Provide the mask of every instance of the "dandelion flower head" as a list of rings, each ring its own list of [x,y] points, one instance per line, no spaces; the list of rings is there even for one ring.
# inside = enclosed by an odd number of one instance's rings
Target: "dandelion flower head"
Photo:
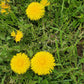
[[[2,15],[4,13],[9,14],[5,12],[7,11],[5,9],[1,9],[0,13],[1,12]]]
[[[38,20],[43,17],[45,13],[45,9],[43,5],[37,2],[33,2],[29,4],[26,10],[26,15],[27,13],[28,18],[30,18],[30,20]]]
[[[15,37],[15,32],[13,32],[15,31],[11,32],[11,36]]]
[[[18,42],[22,39],[20,38],[23,38],[23,33],[19,30],[18,29],[16,35],[14,31],[12,33],[11,31],[11,36],[13,36],[14,37],[16,42]]]
[[[12,70],[16,73],[21,74],[25,73],[28,69],[30,65],[30,63],[29,59],[27,55],[23,53],[18,53],[14,56],[13,57],[11,60],[10,65]]]
[[[40,2],[44,7],[50,5],[50,1],[49,3],[48,0],[41,0]]]
[[[55,60],[52,54],[48,52],[44,51],[42,51],[35,54],[35,55],[31,60],[31,69],[36,73],[39,75],[43,75],[50,74],[54,68],[55,64],[55,62],[54,64]]]
[[[6,8],[10,8],[10,7],[5,1],[1,1],[1,5],[0,3],[1,8],[8,9]]]
[[[20,41],[23,36],[23,33],[21,31],[17,30],[17,35],[16,33],[15,40],[16,42]]]
[[[10,7],[5,1],[1,1],[0,7],[1,7],[0,13],[1,11],[2,15],[3,13],[8,14],[10,11]]]

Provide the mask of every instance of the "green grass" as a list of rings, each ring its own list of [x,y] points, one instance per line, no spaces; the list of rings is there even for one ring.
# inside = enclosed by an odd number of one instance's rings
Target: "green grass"
[[[0,84],[83,84],[84,82],[84,72],[82,68],[83,68],[84,58],[84,49],[83,49],[82,56],[79,56],[77,49],[77,45],[80,44],[84,47],[84,4],[84,0],[50,0],[51,5],[47,7],[46,8],[46,12],[44,17],[37,21],[32,21],[26,16],[25,11],[28,5],[29,4],[33,1],[41,1],[39,0],[11,0],[10,4],[11,8],[11,12],[8,15],[0,14]],[[40,51],[47,51],[51,53],[52,53],[55,58],[56,65],[54,71],[49,75],[43,76],[39,76],[36,74],[30,69],[24,74],[23,75],[19,75],[13,72],[12,71],[10,67],[10,61],[14,54],[15,55],[17,53],[22,52],[26,53],[31,59],[35,53]],[[17,30],[17,29],[21,30],[23,32],[24,36],[22,40],[18,43],[17,44],[11,36],[12,35],[10,35],[13,30]],[[83,40],[83,42],[82,43],[79,41]]]

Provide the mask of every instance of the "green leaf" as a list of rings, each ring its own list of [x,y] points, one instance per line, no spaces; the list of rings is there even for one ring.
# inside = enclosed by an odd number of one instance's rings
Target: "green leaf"
[[[3,32],[1,33],[0,31],[0,38],[1,40],[5,40],[5,34],[7,34]]]
[[[28,50],[29,56],[32,57],[33,55],[33,51],[32,50]]]
[[[6,77],[5,75],[2,79],[2,80],[1,84],[4,84],[4,81]]]
[[[80,58],[80,63],[84,63],[84,58],[82,58],[81,60]]]
[[[27,84],[36,84],[37,82],[38,81],[29,80],[29,83]]]
[[[41,84],[49,84],[47,80],[45,79],[43,80],[42,80]]]
[[[0,56],[0,64],[1,62],[2,64],[3,60]]]

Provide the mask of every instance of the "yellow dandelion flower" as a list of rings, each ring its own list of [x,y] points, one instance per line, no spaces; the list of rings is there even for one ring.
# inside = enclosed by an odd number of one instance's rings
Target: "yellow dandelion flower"
[[[29,59],[27,55],[23,53],[17,53],[19,54],[15,54],[17,55],[12,57],[14,58],[11,59],[10,65],[12,70],[16,73],[21,74],[25,73],[28,69],[30,65],[30,63]]]
[[[11,36],[13,36],[14,37],[16,42],[19,42],[23,37],[23,33],[19,30],[18,29],[16,35],[14,31],[12,33],[11,31]]]
[[[35,55],[31,60],[31,69],[36,73],[39,75],[43,75],[50,74],[50,71],[51,73],[54,68],[55,64],[55,62],[54,64],[55,60],[53,56],[53,55],[48,52],[44,51],[42,51],[35,54]]]
[[[50,1],[49,3],[48,0],[41,0],[40,2],[44,7],[50,5]]]
[[[37,2],[33,2],[29,5],[28,6],[26,10],[26,13],[29,19],[30,18],[32,20],[38,20],[43,17],[45,13],[45,9],[43,5]]]
[[[10,8],[10,6],[4,2],[2,1],[0,5],[2,9],[3,7],[5,9]]]
[[[5,2],[1,1],[0,6],[1,7],[3,7],[5,4]]]
[[[15,32],[13,32],[15,31],[11,32],[11,36],[15,37]]]
[[[3,13],[8,14],[9,11],[10,13],[10,6],[3,1],[2,0],[0,5],[1,7],[1,11],[0,11],[3,15]]]
[[[16,42],[20,41],[23,36],[23,33],[21,31],[17,30],[17,35],[16,33],[15,40]]]
[[[0,11],[2,14],[4,13],[9,14],[5,12],[7,11],[5,9],[1,9],[1,11]]]

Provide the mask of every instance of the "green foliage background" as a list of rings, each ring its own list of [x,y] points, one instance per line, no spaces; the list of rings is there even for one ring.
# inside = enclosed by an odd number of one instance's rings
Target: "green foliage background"
[[[9,4],[10,4],[11,8],[11,12],[8,15],[0,14],[0,84],[83,84],[84,82],[84,73],[82,64],[84,63],[84,49],[83,50],[83,56],[79,56],[77,52],[77,44],[80,44],[84,47],[84,40],[83,41],[81,44],[80,41],[80,40],[84,39],[84,6],[84,0],[50,0],[51,5],[45,8],[46,12],[44,17],[37,21],[32,21],[28,18],[27,17],[25,11],[27,7],[31,2],[36,1],[41,1],[39,0],[11,0]],[[11,59],[16,53],[23,52],[29,56],[31,59],[35,53],[40,51],[47,51],[51,53],[52,53],[55,58],[56,62],[56,66],[52,74],[44,76],[39,76],[36,74],[30,69],[24,74],[23,75],[19,75],[13,72],[12,71],[10,67],[10,61]],[[21,30],[23,32],[24,36],[22,40],[19,42],[17,44],[14,40],[10,35],[13,30],[17,30],[17,29]]]

